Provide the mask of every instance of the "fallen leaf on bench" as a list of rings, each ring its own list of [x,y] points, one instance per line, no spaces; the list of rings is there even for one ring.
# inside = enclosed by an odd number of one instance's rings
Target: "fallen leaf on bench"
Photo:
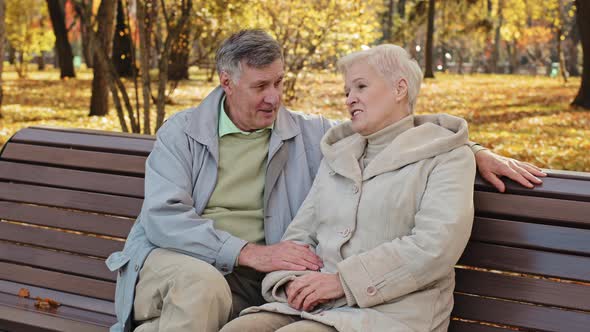
[[[19,293],[18,291],[18,296],[24,298],[28,298],[30,297],[30,293],[28,289],[26,288],[20,288]]]
[[[58,302],[52,299],[48,298],[43,299],[39,297],[36,298],[35,306],[39,309],[45,310],[54,309],[62,305]]]

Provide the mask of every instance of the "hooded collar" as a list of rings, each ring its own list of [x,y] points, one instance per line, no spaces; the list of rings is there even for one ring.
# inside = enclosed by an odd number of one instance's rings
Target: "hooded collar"
[[[358,160],[363,154],[368,140],[359,134],[353,132],[350,120],[329,130],[322,140],[321,148],[327,163],[334,171],[356,182],[362,181],[389,171],[393,171],[415,162],[433,157],[439,154],[450,151],[468,142],[468,133],[466,120],[445,114],[409,116],[397,122],[394,126],[399,127],[390,144],[374,158],[364,171],[361,171]]]

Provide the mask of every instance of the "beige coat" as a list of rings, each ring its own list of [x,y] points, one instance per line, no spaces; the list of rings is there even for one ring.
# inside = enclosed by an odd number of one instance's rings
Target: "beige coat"
[[[446,115],[424,116],[409,116],[396,123],[396,138],[362,170],[358,161],[365,151],[366,139],[352,131],[349,122],[333,127],[322,139],[321,147],[324,157],[310,193],[282,239],[309,243],[325,263],[322,272],[339,273],[347,296],[324,305],[309,313],[295,310],[287,305],[283,285],[296,276],[310,272],[279,271],[268,274],[263,282],[263,294],[270,303],[245,310],[242,314],[264,310],[300,316],[333,326],[339,331],[447,331],[453,304],[454,266],[465,248],[471,229],[473,217],[473,190],[475,170],[474,156],[466,144],[468,136],[465,120]]]

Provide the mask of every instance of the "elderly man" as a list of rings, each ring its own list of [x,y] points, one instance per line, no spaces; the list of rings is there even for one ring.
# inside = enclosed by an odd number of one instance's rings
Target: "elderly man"
[[[308,247],[292,242],[280,242],[281,237],[302,203],[311,187],[322,156],[319,147],[320,139],[333,123],[323,118],[292,113],[280,106],[284,68],[280,45],[262,30],[244,30],[229,37],[218,50],[216,59],[220,85],[208,95],[198,107],[174,114],[159,130],[154,148],[146,163],[145,199],[141,212],[128,237],[123,251],[112,254],[107,261],[108,268],[119,271],[115,302],[118,321],[111,331],[148,331],[217,331],[245,307],[264,304],[260,288],[264,273],[279,270],[319,270],[323,263]],[[532,165],[501,157],[473,145],[481,174],[503,191],[497,176],[508,176],[526,186],[541,182],[535,177],[545,175]]]

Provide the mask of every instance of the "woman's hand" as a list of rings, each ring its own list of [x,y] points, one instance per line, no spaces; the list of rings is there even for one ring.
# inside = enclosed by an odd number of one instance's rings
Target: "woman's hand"
[[[319,304],[325,303],[333,299],[344,297],[344,291],[338,274],[315,272],[298,277],[287,284],[285,289],[289,305],[298,310],[307,311],[311,311]]]

